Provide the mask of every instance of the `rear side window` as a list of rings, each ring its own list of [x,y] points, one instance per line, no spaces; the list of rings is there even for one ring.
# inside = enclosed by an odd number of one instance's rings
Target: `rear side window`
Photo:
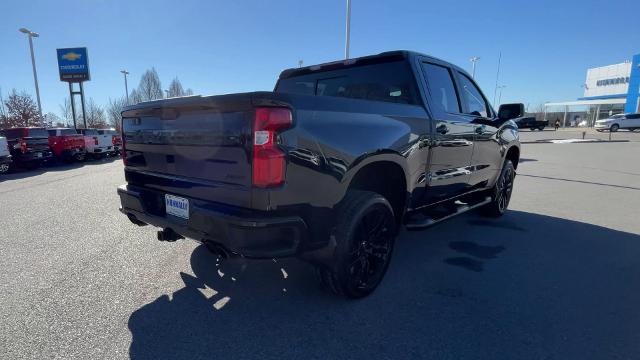
[[[484,117],[488,117],[488,110],[486,102],[480,91],[474,83],[464,74],[459,72],[461,85],[461,95],[465,100],[467,109],[466,109],[465,113]]]
[[[50,136],[56,136],[56,130],[48,130],[49,137]]]
[[[640,119],[640,114],[630,114],[625,117],[628,119]]]
[[[451,72],[448,68],[434,64],[428,63],[422,63],[428,85],[427,84],[432,101],[437,110],[450,113],[460,113],[461,111]]]
[[[378,64],[359,66],[298,76],[280,80],[275,92],[322,96],[340,97],[407,104],[418,104],[414,77],[409,66],[406,62],[398,61]]]

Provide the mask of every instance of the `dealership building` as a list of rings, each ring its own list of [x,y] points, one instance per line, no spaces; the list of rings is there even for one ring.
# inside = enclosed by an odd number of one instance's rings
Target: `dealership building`
[[[588,69],[584,86],[584,95],[576,100],[563,102],[545,103],[545,117],[552,124],[558,118],[561,122],[561,126],[585,126],[592,127],[596,120],[603,119],[615,114],[640,112],[640,54],[636,54],[632,59],[621,63]]]

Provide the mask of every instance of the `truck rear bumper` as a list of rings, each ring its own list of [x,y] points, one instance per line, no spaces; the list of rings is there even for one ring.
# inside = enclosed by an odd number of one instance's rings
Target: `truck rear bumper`
[[[307,234],[307,226],[302,218],[295,216],[266,216],[262,214],[241,209],[232,209],[223,205],[217,205],[189,198],[189,219],[184,219],[171,215],[165,214],[164,193],[157,191],[129,185],[123,185],[118,188],[121,204],[120,211],[137,221],[163,228],[169,228],[181,235],[202,242],[208,242],[220,246],[233,253],[252,258],[276,258],[296,255],[300,246]]]

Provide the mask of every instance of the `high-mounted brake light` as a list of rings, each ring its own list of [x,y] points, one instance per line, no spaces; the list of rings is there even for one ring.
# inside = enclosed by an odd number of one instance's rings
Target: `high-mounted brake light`
[[[264,108],[256,108],[253,130],[253,167],[252,182],[253,186],[263,188],[279,186],[284,183],[285,177],[285,153],[278,147],[277,140],[277,133],[292,126],[292,115],[290,110],[286,108]]]

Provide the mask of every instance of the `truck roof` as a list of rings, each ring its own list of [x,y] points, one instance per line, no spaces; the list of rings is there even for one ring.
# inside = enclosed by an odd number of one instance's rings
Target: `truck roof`
[[[320,70],[325,71],[351,67],[352,66],[358,66],[395,61],[407,61],[417,56],[429,58],[449,64],[459,70],[465,71],[444,60],[418,52],[406,50],[397,50],[393,51],[388,51],[377,54],[341,60],[325,63],[297,68],[290,68],[281,72],[279,79],[286,79],[292,77],[303,75],[315,72]]]

